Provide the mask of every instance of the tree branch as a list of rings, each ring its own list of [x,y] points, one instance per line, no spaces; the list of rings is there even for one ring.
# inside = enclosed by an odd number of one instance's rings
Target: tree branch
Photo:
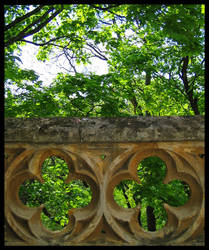
[[[27,33],[26,33],[28,29],[29,29],[33,26],[37,24],[41,21],[53,10],[54,10],[54,7],[53,7],[49,9],[49,10],[44,13],[44,15],[39,18],[29,25],[22,31],[16,36],[11,38],[5,43],[5,47],[6,47],[14,43],[15,42],[19,41],[26,37],[34,34],[41,30],[45,25],[51,21],[54,17],[60,13],[63,9],[59,10],[58,10],[54,13],[42,23],[38,26],[32,30]]]
[[[65,55],[65,56],[67,59],[70,65],[73,69],[75,74],[77,74],[77,72],[75,66],[74,66],[69,58],[70,57],[68,53],[64,48],[63,51]],[[72,57],[71,58],[72,60]]]
[[[41,29],[48,23],[56,16],[60,13],[63,9],[62,10],[58,10],[54,13],[46,20],[36,28],[26,35],[28,36],[33,34],[36,33]]]
[[[63,38],[67,38],[67,36],[60,36],[62,37],[53,38],[50,40],[44,43],[37,43],[27,40],[23,39],[19,41],[22,41],[28,43],[30,43],[36,46],[40,46],[51,45],[57,46],[59,45],[51,44],[50,43],[52,42]],[[60,46],[58,47],[65,48],[63,46]]]
[[[117,7],[120,5],[122,4],[111,4],[107,7],[102,8],[104,7],[95,6],[94,4],[89,4],[90,6],[96,9],[104,11],[108,10],[112,8]]]
[[[112,23],[106,22],[102,20],[99,20],[99,22],[100,22],[107,25],[112,25]]]
[[[93,54],[102,60],[108,61],[107,60],[109,59],[107,57],[102,54],[101,53],[99,50],[99,48],[95,48],[92,44],[88,43],[86,43],[89,47],[93,49],[97,54],[95,54],[95,53],[91,51]]]
[[[96,9],[103,11],[107,11],[111,13],[120,18],[125,18],[126,20],[126,17],[124,16],[122,16],[111,11],[110,9],[120,6],[122,4],[111,4],[107,7],[101,8],[103,7],[95,6],[94,4],[90,4],[90,6]]]
[[[47,11],[44,14],[44,15],[37,19],[33,22],[30,24],[24,29],[20,32],[19,33],[18,35],[11,38],[9,40],[6,44],[6,46],[8,46],[17,41],[23,38],[28,36],[29,34],[30,36],[30,33],[33,34],[34,33],[29,32],[29,33],[26,33],[28,30],[29,29],[38,23],[46,17],[49,13],[50,12],[55,9],[53,7],[51,8]],[[37,29],[39,26],[36,28]]]
[[[6,31],[22,21],[35,14],[40,11],[43,7],[45,5],[41,5],[39,6],[35,9],[30,12],[29,12],[26,14],[20,17],[18,17],[13,21],[9,24],[4,27],[4,31]]]

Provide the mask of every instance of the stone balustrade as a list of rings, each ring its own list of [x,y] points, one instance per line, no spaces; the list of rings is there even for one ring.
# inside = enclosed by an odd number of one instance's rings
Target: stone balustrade
[[[184,245],[188,244],[204,233],[204,202],[205,198],[204,187],[204,116],[193,116],[189,117],[131,117],[107,118],[5,118],[5,245],[107,245]],[[167,214],[167,224],[161,229],[153,232],[144,230],[139,224],[138,217],[140,210],[140,204],[133,208],[123,208],[116,203],[113,197],[114,187],[123,180],[128,179],[140,182],[137,173],[137,166],[145,157],[156,156],[165,162],[167,169],[166,175],[163,181],[165,184],[175,179],[179,179],[187,183],[191,191],[189,200],[183,206],[173,207],[165,203],[164,207]],[[41,175],[41,170],[44,160],[52,155],[62,158],[68,164],[70,171],[68,181],[78,178],[87,182],[92,192],[92,200],[86,207],[69,210],[69,224],[60,231],[50,231],[42,225],[40,215],[44,205],[33,208],[25,206],[21,201],[18,194],[20,186],[24,181],[32,178],[43,182]]]

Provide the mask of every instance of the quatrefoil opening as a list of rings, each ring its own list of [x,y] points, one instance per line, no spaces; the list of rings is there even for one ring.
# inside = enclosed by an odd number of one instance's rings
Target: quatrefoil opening
[[[41,174],[42,182],[34,179],[30,179],[23,182],[19,190],[19,197],[23,204],[28,207],[38,207],[44,204],[41,214],[41,221],[44,226],[48,229],[52,231],[62,230],[69,222],[69,210],[73,208],[82,208],[87,206],[90,202],[92,198],[92,193],[90,187],[86,181],[77,179],[73,180],[70,180],[70,170],[68,165],[65,160],[61,158],[54,155],[52,155],[45,159],[42,165]]]
[[[184,181],[177,179],[175,179],[166,184],[162,183],[166,175],[167,169],[165,162],[160,158],[156,156],[151,156],[146,158],[139,162],[137,166],[137,173],[139,180],[138,184],[135,180],[122,180],[119,184],[115,186],[113,195],[116,203],[120,206],[126,208],[133,208],[138,206],[140,207],[140,211],[138,215],[138,221],[140,226],[146,231],[155,231],[159,230],[165,226],[167,222],[168,217],[166,211],[164,207],[164,203],[176,207],[184,205],[189,199],[191,191],[189,185]]]

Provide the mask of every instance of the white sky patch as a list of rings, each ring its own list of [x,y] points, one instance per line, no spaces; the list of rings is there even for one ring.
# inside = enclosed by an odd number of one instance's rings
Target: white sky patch
[[[69,64],[64,56],[59,57],[59,61],[56,59],[51,60],[43,62],[37,60],[36,56],[38,52],[39,47],[36,46],[28,43],[29,44],[27,44],[21,48],[22,50],[20,58],[22,62],[22,63],[18,62],[21,68],[26,69],[31,69],[35,71],[40,77],[39,80],[43,81],[44,86],[49,86],[58,73],[63,72],[67,73],[67,72],[59,66],[63,66],[65,69],[69,68]],[[85,66],[77,66],[76,68],[79,73],[84,73],[93,72],[99,75],[106,74],[108,73],[108,67],[106,61],[101,60],[97,58],[92,58],[91,61],[93,63]],[[53,56],[50,56],[50,58],[54,58],[54,54]]]

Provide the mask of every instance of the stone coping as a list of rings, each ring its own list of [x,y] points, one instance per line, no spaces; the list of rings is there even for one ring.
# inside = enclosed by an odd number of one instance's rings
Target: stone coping
[[[154,117],[150,116],[144,117],[128,117],[106,118],[102,117],[96,118],[95,117],[89,118],[56,117],[44,118],[5,118],[5,142],[48,143],[87,143],[91,142],[95,143],[116,142],[139,142],[172,141],[203,141],[204,139],[205,116],[162,116]]]

